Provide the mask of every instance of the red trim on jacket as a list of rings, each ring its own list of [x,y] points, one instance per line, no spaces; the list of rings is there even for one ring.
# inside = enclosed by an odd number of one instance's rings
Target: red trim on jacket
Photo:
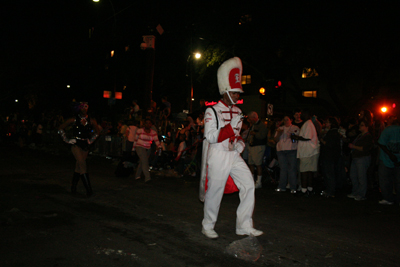
[[[233,136],[235,136],[235,134],[232,128],[231,124],[227,124],[222,128],[220,130],[218,138],[218,142],[222,142],[227,139]]]

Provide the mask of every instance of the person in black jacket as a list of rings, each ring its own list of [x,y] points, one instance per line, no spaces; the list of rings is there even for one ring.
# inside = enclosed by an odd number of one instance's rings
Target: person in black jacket
[[[361,133],[357,137],[353,142],[348,145],[351,150],[352,148],[352,161],[350,171],[350,176],[352,184],[352,190],[351,194],[347,195],[349,198],[353,198],[358,201],[366,199],[368,180],[367,172],[369,167],[371,163],[371,156],[372,150],[374,143],[373,137],[369,131],[370,123],[366,120],[361,120],[359,124],[359,129]]]
[[[71,144],[71,151],[76,160],[76,164],[71,187],[71,193],[76,195],[77,189],[77,185],[80,179],[81,179],[84,186],[87,192],[88,197],[93,194],[86,165],[86,159],[88,155],[89,145],[92,144],[99,135],[100,131],[96,120],[88,115],[88,108],[89,106],[87,102],[80,102],[77,106],[78,112],[75,117],[73,117],[65,121],[59,128],[58,132],[65,143]],[[64,130],[72,125],[72,137],[68,139]]]
[[[336,178],[339,177],[339,167],[338,163],[341,156],[341,136],[338,130],[339,127],[337,119],[333,117],[328,117],[325,123],[326,127],[326,134],[321,137],[320,140],[321,145],[320,150],[320,160],[322,172],[324,177],[325,185],[325,191],[322,191],[321,195],[329,198],[335,196]]]

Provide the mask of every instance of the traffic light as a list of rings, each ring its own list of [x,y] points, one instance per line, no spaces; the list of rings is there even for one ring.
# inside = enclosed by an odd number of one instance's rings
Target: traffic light
[[[280,88],[282,85],[282,84],[281,80],[277,80],[275,86],[276,89]]]

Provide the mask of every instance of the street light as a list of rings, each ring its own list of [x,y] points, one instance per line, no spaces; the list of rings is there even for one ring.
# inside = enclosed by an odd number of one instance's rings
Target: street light
[[[194,53],[189,55],[187,61],[189,65],[190,63],[190,84],[191,86],[190,91],[189,108],[189,113],[192,113],[192,102],[194,101],[193,94],[193,63],[191,63],[189,62],[193,54],[196,60],[199,60],[201,57],[201,53],[197,52]]]

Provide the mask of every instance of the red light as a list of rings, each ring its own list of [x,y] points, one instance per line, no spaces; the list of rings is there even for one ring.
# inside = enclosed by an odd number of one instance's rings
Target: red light
[[[103,91],[103,98],[110,98],[111,95],[111,91]]]
[[[280,81],[277,82],[278,87],[281,87],[282,86],[282,82]]]
[[[394,102],[392,105],[392,108],[395,108],[396,106],[396,104]]]
[[[208,106],[212,106],[216,104],[217,104],[217,102],[211,101],[212,102],[205,101],[205,105]]]
[[[212,106],[218,103],[219,102],[210,101],[212,102],[205,101],[205,106]],[[236,104],[243,104],[243,99],[239,99],[241,100],[238,100]]]
[[[122,99],[122,92],[115,92],[115,99]]]

